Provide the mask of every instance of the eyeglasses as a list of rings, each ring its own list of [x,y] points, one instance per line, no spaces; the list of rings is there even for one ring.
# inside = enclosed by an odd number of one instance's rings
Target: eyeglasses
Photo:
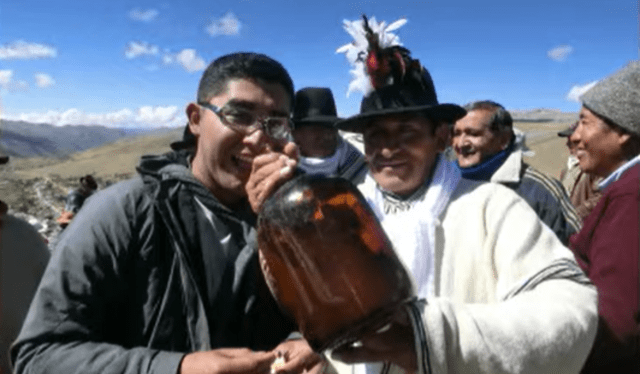
[[[242,108],[225,106],[221,108],[212,104],[205,102],[199,102],[199,105],[214,112],[224,124],[233,130],[247,135],[251,134],[261,128],[266,135],[275,140],[290,140],[291,136],[291,129],[289,117],[261,117],[250,111]]]

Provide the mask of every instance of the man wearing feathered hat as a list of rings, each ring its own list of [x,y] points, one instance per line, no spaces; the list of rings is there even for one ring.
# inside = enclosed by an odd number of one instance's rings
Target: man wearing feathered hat
[[[457,164],[464,178],[500,183],[510,188],[527,201],[542,221],[554,231],[563,244],[567,245],[570,236],[579,230],[581,221],[565,190],[559,181],[544,174],[525,162],[523,158],[525,154],[524,142],[516,142],[517,135],[514,129],[511,114],[499,103],[487,100],[473,102],[466,105],[467,114],[455,123],[452,136],[453,148],[457,155]]]
[[[334,351],[334,358],[350,363],[366,363],[345,367],[347,371],[359,373],[377,373],[400,367],[410,372],[429,373],[575,373],[579,371],[592,345],[597,325],[596,292],[576,263],[572,254],[540,220],[526,202],[511,190],[501,185],[462,178],[458,169],[441,155],[448,137],[447,125],[463,117],[466,110],[455,104],[439,104],[431,76],[389,32],[399,26],[395,22],[388,27],[366,20],[346,23],[347,30],[356,37],[356,43],[340,50],[349,53],[364,40],[366,49],[354,54],[357,69],[364,69],[355,76],[371,78],[355,85],[372,87],[362,100],[360,113],[336,124],[338,128],[363,134],[365,155],[370,171],[360,189],[381,221],[399,256],[414,277],[416,300],[388,327],[353,344]]]
[[[603,178],[599,185],[603,195],[585,220],[581,231],[571,238],[571,245],[581,266],[599,290],[599,329],[594,346],[582,373],[610,373],[613,368],[616,373],[640,373],[640,240],[639,236],[640,214],[640,61],[634,61],[598,83],[581,96],[582,107],[580,112],[578,125],[571,137],[581,170]]]
[[[296,144],[299,148],[300,156],[298,163],[298,167],[308,174],[319,174],[327,176],[339,176],[356,183],[362,181],[367,171],[363,156],[357,148],[342,138],[334,125],[339,120],[333,95],[329,88],[319,87],[308,87],[300,90],[296,93],[293,115],[293,126],[292,135]]]

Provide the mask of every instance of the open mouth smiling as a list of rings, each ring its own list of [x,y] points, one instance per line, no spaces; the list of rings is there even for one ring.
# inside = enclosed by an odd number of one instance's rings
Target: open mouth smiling
[[[246,170],[250,171],[252,167],[253,157],[245,155],[234,155],[233,154],[232,159],[234,163],[238,168],[242,170]]]
[[[400,167],[406,164],[406,160],[393,159],[391,160],[376,160],[376,161],[375,165],[379,168],[395,168]]]
[[[475,153],[475,150],[471,148],[458,148],[457,151],[457,153],[465,157],[472,155]]]

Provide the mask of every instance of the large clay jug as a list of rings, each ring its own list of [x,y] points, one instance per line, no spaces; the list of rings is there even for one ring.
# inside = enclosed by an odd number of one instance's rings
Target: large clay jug
[[[300,331],[314,350],[318,352],[357,340],[361,335],[382,327],[402,304],[412,297],[412,285],[408,274],[393,250],[390,242],[366,201],[354,185],[345,179],[303,175],[288,182],[265,202],[258,219],[258,242],[261,267],[269,288],[282,309],[296,321]]]

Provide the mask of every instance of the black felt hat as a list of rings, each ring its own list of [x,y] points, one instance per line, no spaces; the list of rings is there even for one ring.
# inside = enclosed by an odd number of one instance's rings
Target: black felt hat
[[[308,87],[298,91],[295,96],[295,102],[292,121],[293,120],[295,127],[313,124],[323,125],[329,127],[333,127],[334,123],[341,119],[337,116],[337,112],[333,94],[329,88],[313,87]]]
[[[189,127],[189,123],[187,123],[184,129],[183,133],[183,137],[181,140],[173,142],[170,145],[171,149],[176,151],[190,148],[196,146],[196,139],[192,132],[190,131]]]
[[[393,114],[416,113],[423,113],[429,118],[436,121],[454,122],[466,115],[465,109],[455,104],[439,104],[432,78],[426,69],[422,68],[420,74],[407,77],[398,83],[384,86],[373,91],[363,98],[361,103],[360,114],[348,118],[335,124],[341,130],[361,133],[366,125],[372,118]]]
[[[578,124],[578,121],[567,128],[560,131],[556,134],[560,137],[569,137],[572,135],[576,128]]]
[[[92,175],[86,175],[80,178],[80,184],[84,187],[91,190],[96,190],[98,187],[97,183],[93,177]]]

